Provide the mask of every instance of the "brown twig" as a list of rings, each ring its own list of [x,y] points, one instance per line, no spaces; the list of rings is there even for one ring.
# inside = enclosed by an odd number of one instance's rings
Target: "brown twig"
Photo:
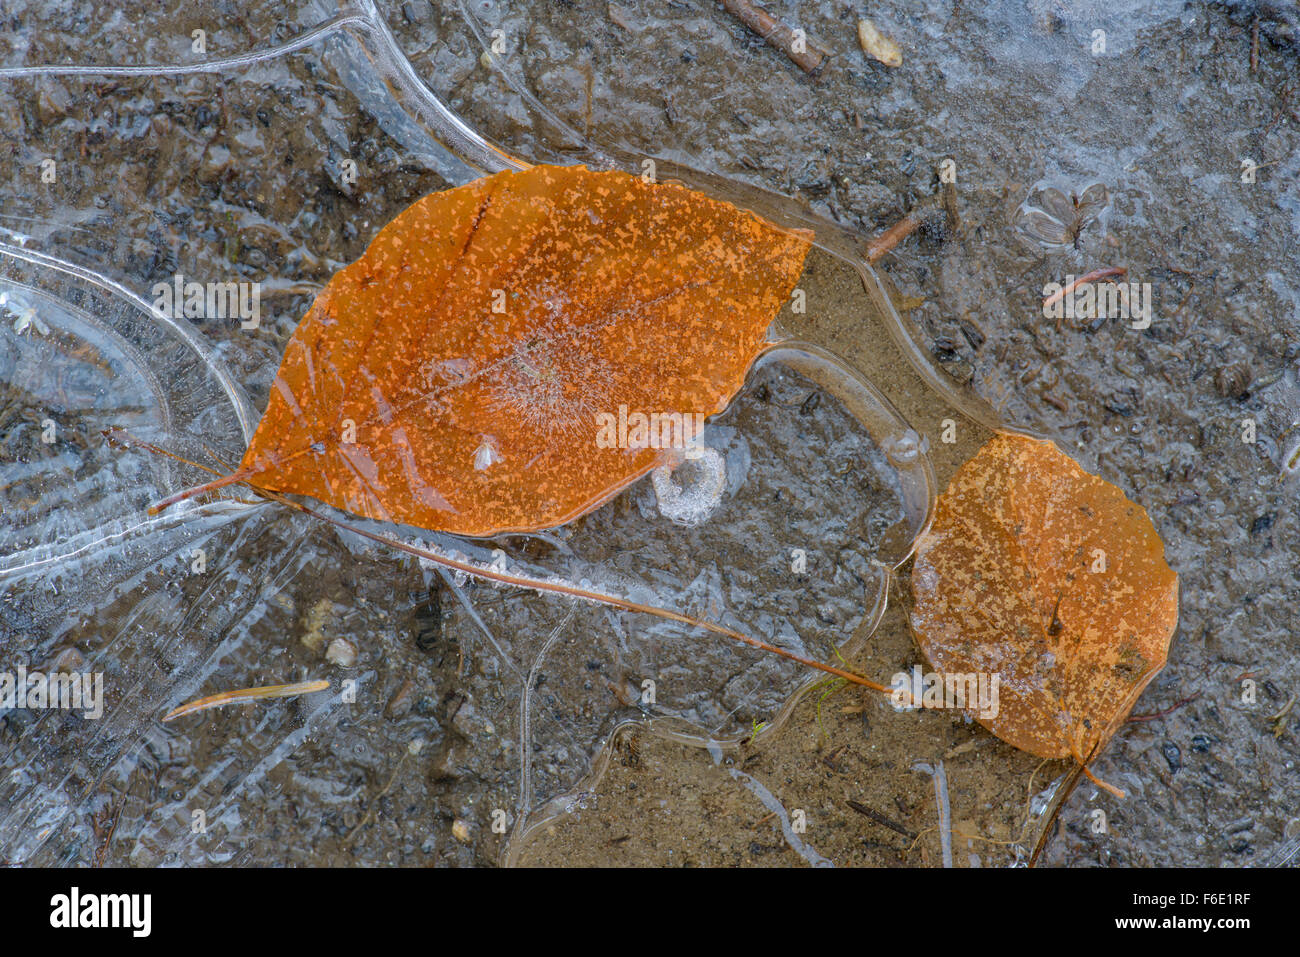
[[[1154,720],[1167,715],[1175,711],[1200,697],[1203,693],[1199,691],[1194,694],[1183,699],[1168,708],[1155,712],[1140,714],[1131,714],[1127,719],[1128,723]]]
[[[961,218],[954,184],[945,183],[937,196],[923,199],[899,221],[868,242],[866,249],[866,257],[871,264],[875,264],[920,227],[937,225],[941,214],[944,221],[943,236],[955,236],[961,229]]]
[[[850,799],[845,801],[851,809],[875,822],[896,832],[911,840],[915,839],[917,835],[901,824],[867,806]]]
[[[1259,16],[1255,15],[1252,22],[1252,32],[1250,56],[1250,72],[1253,74],[1257,73],[1259,60]]]
[[[97,868],[102,868],[110,845],[128,796],[131,782],[135,771],[133,767],[123,788],[122,794],[117,801],[105,836],[101,845],[95,855],[92,867]]]
[[[1123,791],[1097,778],[1089,768],[1089,764],[1098,756],[1102,743],[1099,738],[1093,745],[1087,755],[1083,755],[1073,741],[1070,746],[1076,765],[1057,793],[1051,813],[1047,819],[1028,864],[1030,868],[1035,867],[1040,855],[1050,840],[1052,829],[1066,801],[1084,776],[1094,784],[1121,799],[1126,796]]]
[[[921,220],[914,212],[908,214],[868,243],[866,254],[868,261],[874,264],[894,248],[921,225]]]
[[[827,52],[812,41],[805,39],[801,49],[797,53],[794,48],[796,39],[794,30],[762,8],[747,0],[721,0],[724,9],[762,37],[769,45],[781,50],[793,62],[809,75],[816,74],[823,66],[828,56]]]
[[[1052,295],[1044,299],[1043,304],[1045,308],[1061,300],[1079,286],[1105,279],[1122,277],[1127,274],[1127,269],[1123,267],[1106,267],[1089,273],[1074,280]]]
[[[1300,118],[1294,110],[1289,109],[1290,98],[1295,88],[1294,84],[1283,86],[1278,93],[1279,105],[1270,121],[1261,134],[1261,138],[1268,135],[1284,115],[1289,115],[1300,124]]]

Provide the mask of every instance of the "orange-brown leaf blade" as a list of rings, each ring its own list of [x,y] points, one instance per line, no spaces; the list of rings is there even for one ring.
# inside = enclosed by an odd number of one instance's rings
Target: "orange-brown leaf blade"
[[[931,530],[918,545],[913,573],[913,627],[921,648],[939,673],[997,673],[1001,679],[997,716],[975,716],[1001,739],[1038,756],[1089,758],[1100,750],[1130,711],[1144,687],[1164,665],[1177,620],[1177,576],[1165,562],[1162,544],[1147,514],[1113,485],[1088,473],[1051,443],[1008,434],[996,436],[960,469],[939,501]]]
[[[420,200],[383,229],[362,258],[336,275],[305,317],[289,345],[266,412],[242,464],[254,485],[304,494],[360,515],[472,536],[558,525],[588,510],[648,471],[661,459],[658,449],[605,448],[598,444],[598,414],[620,411],[713,415],[727,406],[764,343],[767,329],[801,272],[810,236],[784,232],[755,215],[676,185],[650,184],[624,173],[572,167],[535,167],[523,173],[503,173]]]

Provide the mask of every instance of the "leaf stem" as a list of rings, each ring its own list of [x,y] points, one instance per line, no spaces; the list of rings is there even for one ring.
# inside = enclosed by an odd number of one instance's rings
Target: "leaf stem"
[[[891,693],[891,689],[854,672],[833,666],[762,641],[722,625],[670,610],[571,585],[515,575],[454,558],[354,526],[282,495],[247,482],[248,469],[243,469],[178,493],[150,507],[149,514],[155,514],[170,505],[198,494],[235,483],[243,483],[257,494],[339,528],[445,567],[477,577],[517,587],[563,595],[602,604],[622,610],[641,613],[699,628],[885,694]],[[110,429],[103,433],[110,442],[124,446],[133,445],[180,461],[215,475],[215,470],[138,439],[124,429]]]

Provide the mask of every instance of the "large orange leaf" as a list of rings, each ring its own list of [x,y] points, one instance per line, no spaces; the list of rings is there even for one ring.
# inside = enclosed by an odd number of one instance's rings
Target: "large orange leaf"
[[[521,173],[505,172],[420,199],[381,231],[361,258],[331,279],[289,342],[263,418],[234,478],[273,491],[301,493],[361,516],[473,536],[557,526],[591,509],[662,461],[663,449],[601,447],[597,415],[715,414],[727,406],[764,343],[767,329],[801,272],[812,234],[785,232],[746,211],[676,185],[650,183],[622,172],[540,166]]]
[[[936,670],[943,674],[997,673],[1002,680],[996,717],[975,716],[998,737],[1032,754],[1052,758],[1072,757],[1085,764],[1097,754],[1128,715],[1144,687],[1164,665],[1177,620],[1178,579],[1164,560],[1163,546],[1147,514],[1115,486],[1087,472],[1049,442],[1000,433],[959,470],[940,499],[931,529],[918,544],[912,577],[914,604],[911,617],[918,643]]]

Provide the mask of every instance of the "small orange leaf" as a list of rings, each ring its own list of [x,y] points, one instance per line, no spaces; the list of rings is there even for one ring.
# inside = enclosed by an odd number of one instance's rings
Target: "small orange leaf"
[[[914,605],[910,618],[920,646],[938,673],[1000,675],[997,716],[974,716],[1000,739],[1044,758],[1072,757],[1085,765],[1102,750],[1152,678],[1164,666],[1178,615],[1178,578],[1165,562],[1163,545],[1145,511],[1113,485],[1089,473],[1050,443],[1018,435],[998,434],[959,470],[939,500],[932,528],[918,544],[912,577]]]
[[[237,481],[274,491],[303,494],[364,517],[473,536],[558,526],[594,508],[664,460],[662,445],[621,448],[601,441],[597,415],[710,416],[727,407],[766,340],[767,329],[801,273],[812,234],[785,232],[753,214],[677,185],[649,183],[622,172],[539,166],[520,173],[505,172],[420,199],[382,230],[361,258],[335,275],[294,332],[271,392],[269,405],[236,474],[172,499]]]

